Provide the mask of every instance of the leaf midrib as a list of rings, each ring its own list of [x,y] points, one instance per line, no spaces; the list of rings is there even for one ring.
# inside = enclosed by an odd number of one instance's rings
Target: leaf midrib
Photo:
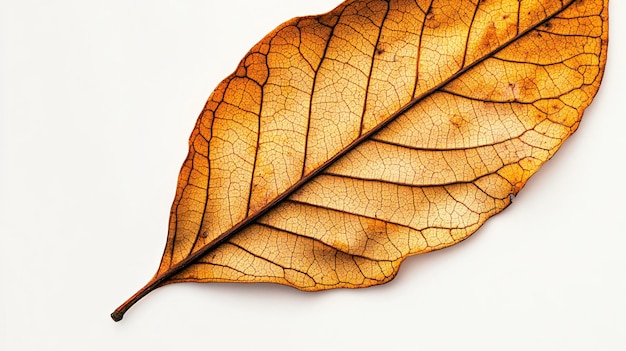
[[[479,64],[490,58],[516,41],[530,32],[536,29],[562,12],[571,6],[575,0],[571,0],[559,10],[544,19],[526,30],[518,34],[488,54],[478,59],[474,62],[464,67],[447,79],[416,97],[375,127],[360,136],[309,174],[304,176],[296,183],[291,186],[273,200],[269,202],[256,212],[247,217],[177,264],[169,268],[157,279],[156,286],[160,285],[163,281],[181,271],[197,259],[206,254],[262,216],[267,213],[281,202],[290,196],[314,178],[323,172],[339,159],[388,125],[398,117],[426,98],[438,91],[442,88]]]

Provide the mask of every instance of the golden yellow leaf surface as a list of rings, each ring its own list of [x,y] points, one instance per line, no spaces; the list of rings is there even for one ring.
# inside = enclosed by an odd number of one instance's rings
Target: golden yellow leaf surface
[[[165,252],[155,278],[111,315],[117,321],[141,297],[161,285],[179,282],[273,282],[311,291],[344,287],[365,287],[391,281],[405,257],[450,246],[470,236],[490,217],[505,209],[525,183],[577,128],[584,112],[599,88],[605,64],[608,39],[608,0],[351,0],[324,15],[296,18],[278,27],[251,49],[233,74],[222,82],[208,99],[190,138],[188,155],[182,167],[172,209]]]

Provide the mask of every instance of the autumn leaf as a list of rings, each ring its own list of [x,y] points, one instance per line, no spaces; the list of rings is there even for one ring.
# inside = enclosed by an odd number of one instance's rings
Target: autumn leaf
[[[590,104],[599,87],[606,60],[608,36],[608,0],[416,0],[349,0],[327,14],[293,19],[275,29],[249,51],[233,74],[220,83],[207,101],[189,140],[189,153],[181,169],[162,263],[153,279],[111,315],[118,322],[129,307],[155,288],[176,282],[272,282],[310,291],[344,287],[355,288],[385,283],[393,279],[405,257],[451,246],[473,234],[488,218],[504,210],[527,181],[579,126],[584,109]]]

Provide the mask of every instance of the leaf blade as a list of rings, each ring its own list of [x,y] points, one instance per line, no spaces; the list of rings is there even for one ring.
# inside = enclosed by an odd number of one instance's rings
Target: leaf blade
[[[398,106],[390,116],[379,112],[385,110],[368,94],[356,99],[363,101],[360,121],[350,116],[359,115],[350,109],[359,103],[346,104],[338,102],[328,105],[334,109],[344,108],[346,118],[341,125],[349,125],[350,138],[331,131],[338,127],[314,110],[317,83],[325,87],[324,79],[313,78],[313,92],[309,101],[309,115],[306,135],[304,155],[312,156],[310,150],[321,150],[308,167],[306,158],[292,169],[304,169],[304,177],[297,179],[293,176],[270,189],[261,181],[255,183],[255,178],[263,179],[266,174],[277,174],[276,169],[265,170],[272,162],[256,164],[262,143],[261,111],[268,106],[256,94],[256,87],[272,79],[271,69],[267,75],[259,73],[247,74],[247,60],[259,52],[270,54],[271,48],[263,41],[245,58],[235,74],[223,82],[210,99],[190,139],[190,154],[181,173],[180,184],[184,184],[185,177],[193,181],[206,179],[208,184],[212,173],[220,181],[221,193],[211,195],[206,191],[204,211],[192,210],[190,218],[179,218],[177,211],[182,200],[192,203],[188,208],[197,208],[197,189],[208,189],[202,183],[180,185],[173,207],[167,249],[153,286],[180,281],[224,281],[224,267],[231,267],[232,282],[247,276],[256,281],[272,281],[308,290],[317,290],[332,287],[366,286],[388,281],[396,274],[401,261],[408,255],[448,246],[462,240],[475,231],[487,218],[503,210],[511,202],[507,194],[516,194],[539,166],[553,155],[566,137],[575,130],[583,110],[597,90],[606,58],[606,1],[585,1],[602,10],[583,25],[563,25],[570,13],[589,15],[585,12],[594,6],[584,7],[582,2],[566,2],[561,10],[552,2],[521,2],[515,1],[463,3],[467,11],[456,11],[436,1],[416,5],[415,12],[422,12],[425,25],[420,28],[420,41],[415,54],[415,77],[419,77],[411,96],[405,84],[399,84],[405,95],[389,105]],[[591,47],[592,64],[574,54],[566,60],[581,75],[577,81],[559,77],[560,83],[548,88],[559,90],[559,99],[541,96],[542,89],[538,89],[528,77],[543,72],[546,78],[536,80],[546,84],[559,75],[549,73],[550,65],[543,55],[538,55],[532,67],[518,70],[523,73],[501,86],[501,81],[487,82],[488,73],[506,71],[506,67],[528,63],[515,63],[508,51],[520,52],[516,45],[530,37],[549,38],[539,42],[554,43],[557,37],[578,38],[581,31],[589,37],[596,36],[596,45],[586,43],[583,48]],[[405,223],[394,223],[401,219],[397,209],[383,215],[367,210],[367,206],[353,206],[364,201],[354,198],[352,203],[337,205],[336,194],[319,195],[327,191],[341,189],[340,194],[349,194],[352,189],[380,189],[385,186],[394,186],[395,193],[411,193],[414,209],[429,208],[425,212],[426,224],[417,225],[404,219]],[[341,211],[345,217],[350,206],[355,207],[352,212],[359,218],[332,221],[328,223],[352,223],[353,228],[358,222],[368,241],[353,234],[343,240],[321,238],[313,229],[307,229],[314,234],[309,236],[301,226],[312,219],[329,218]],[[379,93],[390,87],[373,78],[390,68],[377,69],[384,66],[382,56],[389,54],[397,55],[401,50],[385,43],[385,28],[377,33],[369,30],[370,39],[376,36],[376,44],[369,48],[373,53],[365,91],[370,92],[369,87]],[[331,45],[335,29],[341,26],[344,14],[352,15],[361,11],[371,10],[370,4],[385,5],[379,2],[353,1],[343,4],[331,13],[316,18],[317,23],[333,25],[324,52],[331,55],[338,45]],[[291,253],[295,248],[309,253],[301,255],[304,267],[281,261],[281,265],[272,265],[274,257],[259,248],[279,247],[277,239],[297,235]],[[232,130],[220,124],[220,115],[228,116],[238,109],[244,115],[234,122],[248,142],[226,137],[212,144],[213,138],[203,136],[202,128],[221,131],[216,135],[228,135]],[[232,149],[240,151],[238,164],[232,160],[212,167],[208,150],[225,149],[230,139]],[[292,222],[305,222],[297,225],[284,223],[275,214],[280,207],[292,206],[288,213],[294,213],[295,204],[299,205],[301,215],[291,218]],[[361,195],[386,194],[387,199],[369,199],[364,203],[375,202],[374,208],[386,208],[394,191],[361,191]],[[314,18],[294,19],[268,35],[270,44],[292,25]],[[439,103],[457,104],[458,116],[432,112]],[[210,204],[224,198],[236,205],[211,212]],[[347,91],[348,96],[355,96],[347,84],[330,86],[331,96]],[[214,251],[227,250],[230,263],[212,262]],[[453,43],[440,49],[441,38],[432,33],[452,33]],[[224,175],[244,168],[252,175],[246,189],[246,175],[228,178]],[[429,136],[429,140],[421,140],[420,130],[456,136],[444,138]],[[348,58],[342,68],[328,77],[335,78],[351,71]],[[217,228],[209,233],[202,231],[207,213],[211,216],[208,221]],[[267,269],[258,278],[243,268],[263,267]],[[511,118],[490,119],[489,111],[496,111],[499,116],[515,115],[517,122],[513,123]],[[424,114],[446,126],[438,129],[435,123],[424,126]],[[508,17],[504,25],[497,25],[483,18]],[[176,237],[179,223],[189,232],[198,234]],[[398,4],[406,6],[408,2],[393,2],[385,13],[386,20]],[[483,126],[498,124],[497,133],[480,131]],[[208,172],[203,174],[190,164],[208,164]],[[402,167],[401,160],[412,159],[418,167]],[[320,71],[325,62],[335,62],[322,55],[319,59]],[[376,162],[371,159],[374,154],[383,154],[387,157]],[[290,140],[277,137],[279,145],[291,145]],[[234,195],[224,193],[224,189],[233,189],[232,184],[238,185]],[[576,29],[573,35],[564,35],[557,30]],[[308,263],[317,267],[309,274],[304,268]],[[211,110],[210,128],[203,116]],[[396,242],[415,242],[399,249]],[[396,239],[390,240],[388,226],[395,228],[392,232]],[[574,114],[568,105],[582,106]],[[473,110],[483,111],[482,115],[469,116]],[[256,116],[256,143],[252,142],[255,128],[254,116]],[[435,66],[422,63],[435,61],[443,64]],[[399,195],[394,204],[406,203]],[[452,18],[457,20],[442,23],[441,18]],[[307,258],[320,256],[320,260],[309,262]],[[467,26],[463,16],[474,19]],[[338,273],[342,266],[345,273],[340,280]],[[474,170],[471,164],[482,164],[479,170]],[[438,160],[430,162],[419,161],[433,157]],[[244,89],[230,89],[231,83]],[[546,110],[556,106],[559,113]],[[394,248],[401,256],[389,254]],[[395,159],[387,155],[405,154]],[[342,184],[347,178],[355,184]],[[556,119],[562,124],[552,122],[547,116]],[[260,159],[271,159],[271,152]],[[228,105],[218,113],[221,103]],[[439,205],[442,209],[432,209],[432,204]],[[260,107],[254,104],[257,100],[262,101]],[[419,131],[412,136],[406,131]],[[598,35],[598,19],[602,27]],[[255,159],[251,166],[246,159]],[[493,87],[490,92],[481,87]],[[486,92],[486,96],[471,96]],[[239,211],[233,216],[232,207]],[[408,104],[397,103],[408,99]],[[512,13],[519,15],[513,21]],[[251,184],[260,184],[256,190]],[[461,56],[449,52],[462,52]],[[353,164],[366,164],[358,168]],[[472,25],[484,22],[481,27]],[[316,283],[309,289],[311,280]],[[191,172],[198,172],[194,179]],[[364,283],[354,284],[355,279]],[[240,144],[233,146],[233,140]],[[429,170],[430,177],[424,175]]]

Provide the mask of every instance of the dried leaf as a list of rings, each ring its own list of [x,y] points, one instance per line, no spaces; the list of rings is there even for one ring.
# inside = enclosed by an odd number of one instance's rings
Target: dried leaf
[[[189,153],[181,169],[164,256],[155,278],[111,315],[118,321],[132,304],[157,287],[175,282],[273,282],[311,291],[343,287],[356,288],[385,283],[393,279],[405,257],[450,246],[470,236],[491,216],[503,211],[528,180],[577,128],[583,113],[598,90],[605,65],[608,35],[608,0],[416,0],[355,0],[346,2],[325,15],[292,19],[271,32],[246,55],[235,72],[219,85],[208,100],[191,135]]]

